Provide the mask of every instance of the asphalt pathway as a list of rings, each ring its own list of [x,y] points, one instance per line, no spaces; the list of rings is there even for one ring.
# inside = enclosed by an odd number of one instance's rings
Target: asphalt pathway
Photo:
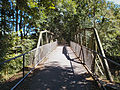
[[[40,70],[34,77],[32,77],[31,85],[30,86],[30,90],[95,90],[94,85],[92,80],[88,80],[88,79],[90,76],[87,72],[86,70],[80,62],[76,57],[74,53],[73,52],[70,47],[62,46],[58,46],[48,57],[47,61],[44,64],[44,69]]]

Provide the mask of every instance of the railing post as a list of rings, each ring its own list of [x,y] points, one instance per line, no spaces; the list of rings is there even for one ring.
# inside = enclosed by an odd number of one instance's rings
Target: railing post
[[[53,38],[51,34],[51,41],[49,42],[53,42]]]
[[[25,71],[24,73],[25,69],[24,71],[25,67],[24,69],[25,65],[25,55],[23,55],[23,77],[24,79]]]
[[[95,61],[97,57],[97,54],[95,53],[93,53],[94,56],[92,64],[92,72],[95,73],[96,69]],[[95,44],[91,44],[94,46],[93,50],[97,52],[97,45],[96,41],[92,42]],[[91,46],[91,48],[92,48],[92,47]]]
[[[81,33],[80,38],[81,43],[80,43],[82,46],[82,35]]]
[[[78,34],[79,36],[79,45],[81,42],[80,37],[80,33]]]
[[[40,30],[39,37],[37,45],[37,49],[35,53],[34,65],[36,65],[36,62],[37,58],[36,58],[38,55],[38,49],[41,43],[41,46],[43,44],[42,41],[43,43],[42,38],[42,32]]]
[[[48,45],[48,33],[46,31],[46,42]]]
[[[77,34],[77,43],[79,43],[79,34]]]
[[[44,43],[43,37],[42,36],[41,41],[41,47]]]
[[[86,46],[86,30],[84,30],[84,46]]]
[[[74,42],[76,42],[76,34],[74,37]]]
[[[111,81],[112,83],[113,79],[109,68],[109,66],[106,59],[102,58],[102,60],[104,67],[107,79]],[[100,40],[97,30],[94,28],[94,33],[97,43],[99,49],[101,54],[102,54],[103,57],[105,57],[105,54]]]

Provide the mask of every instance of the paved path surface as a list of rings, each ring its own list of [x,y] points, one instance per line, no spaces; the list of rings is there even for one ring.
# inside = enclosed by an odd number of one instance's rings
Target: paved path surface
[[[85,69],[76,58],[76,57],[73,52],[70,48],[71,47],[67,47],[59,46],[49,55],[48,59],[44,64],[44,69],[40,70],[32,79],[30,87],[30,90],[96,90],[92,88],[94,87],[92,86],[94,86],[92,81],[88,80],[85,79],[89,77],[89,74],[88,76],[87,71]]]

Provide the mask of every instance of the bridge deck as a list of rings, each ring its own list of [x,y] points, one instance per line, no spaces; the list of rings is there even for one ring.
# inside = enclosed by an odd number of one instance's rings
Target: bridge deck
[[[48,57],[47,61],[44,64],[44,68],[41,70],[34,76],[32,78],[30,86],[30,90],[92,90],[94,87],[93,82],[87,79],[88,78],[90,77],[86,70],[85,69],[76,58],[75,54],[73,52],[70,48],[71,47],[67,47],[67,50],[66,48],[62,46],[58,46]],[[67,53],[68,50],[68,55]]]

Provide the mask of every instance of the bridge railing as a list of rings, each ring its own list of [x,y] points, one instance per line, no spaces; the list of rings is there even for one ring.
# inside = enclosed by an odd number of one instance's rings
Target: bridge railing
[[[39,64],[39,61],[46,57],[52,50],[54,50],[57,45],[57,41],[53,42],[51,42],[47,44],[43,45],[38,48],[36,48],[36,49],[33,53],[34,57],[35,56],[34,60],[31,60],[32,62],[29,64],[34,64],[34,67],[38,62]],[[34,62],[36,63],[31,63]],[[36,53],[37,52],[39,53]]]
[[[115,77],[113,72],[112,71],[111,67],[110,69],[109,67],[110,63],[113,64],[114,64],[114,66],[118,68],[119,71],[120,69],[120,64],[114,61],[107,58],[106,57],[104,51],[102,47],[102,44],[101,44],[99,36],[96,29],[92,28],[88,28],[84,29],[81,29],[74,34],[75,36],[74,40],[72,41],[75,41],[70,43],[70,44],[73,50],[76,54],[78,58],[82,61],[83,64],[87,65],[87,66],[92,73],[100,78],[108,80],[110,80],[112,83],[113,79],[112,77]]]
[[[29,74],[33,71],[36,67],[41,62],[48,56],[50,52],[56,48],[57,44],[57,40],[55,41],[53,40],[53,36],[54,34],[46,30],[42,31],[40,31],[37,47],[37,48],[34,49],[30,51],[23,54],[19,55],[15,57],[0,63],[0,82],[4,83],[2,81],[3,78],[7,80],[11,77],[14,76],[14,78],[18,78],[18,74],[20,78],[21,77],[20,81],[18,81],[17,85],[15,82],[14,86],[10,86],[8,89],[12,88],[11,90],[15,89]],[[6,70],[3,70],[3,68],[4,66]],[[13,70],[8,70],[11,69]],[[23,74],[23,78],[22,76]],[[51,38],[48,38],[49,37]],[[4,71],[6,72],[3,72]],[[11,71],[13,72],[10,72]]]
[[[81,47],[79,44],[71,41],[70,44],[70,45],[72,49],[76,55],[81,61],[81,63],[83,63],[87,65],[90,70],[92,70],[93,59],[94,57],[93,52],[92,52],[89,50],[84,46]]]
[[[13,78],[18,78],[18,74],[20,78],[23,74],[23,77],[14,87],[12,85],[11,88],[13,87],[13,90],[19,83],[25,79],[28,75],[29,74],[35,69],[38,64],[48,56],[50,52],[55,49],[57,45],[57,41],[53,42],[51,42],[42,46],[41,46],[38,48],[36,48],[30,51],[15,57],[5,61],[1,63],[0,62],[0,66],[1,68],[4,64],[6,67],[7,68],[9,68],[5,71],[8,72],[3,75],[7,77],[12,74],[10,73],[12,72],[9,72],[10,67],[14,73],[14,75],[11,75],[15,77]],[[12,67],[11,62],[15,62],[13,66]],[[36,56],[36,51],[38,51],[37,55]],[[33,62],[36,60],[36,63]],[[3,72],[0,73],[3,74]],[[2,79],[4,78],[0,78],[1,79]],[[1,81],[3,80],[0,80]]]

